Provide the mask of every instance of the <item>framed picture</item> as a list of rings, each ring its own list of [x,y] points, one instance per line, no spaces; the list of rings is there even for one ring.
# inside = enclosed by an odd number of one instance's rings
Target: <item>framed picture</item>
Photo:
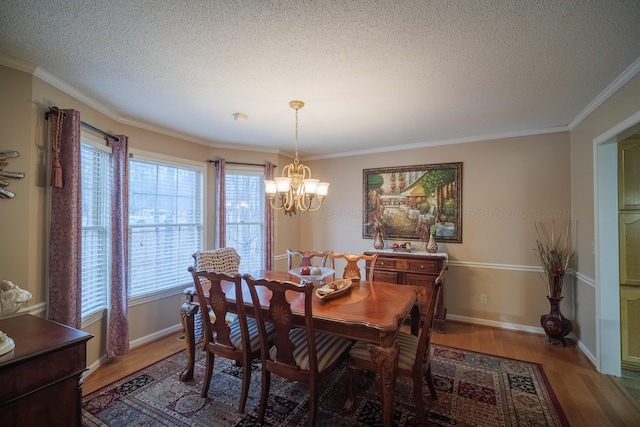
[[[428,240],[429,234],[433,234],[436,241],[455,243],[462,243],[462,162],[450,163],[370,169],[363,169],[363,238],[373,238],[375,228],[382,229],[385,239],[410,240]]]

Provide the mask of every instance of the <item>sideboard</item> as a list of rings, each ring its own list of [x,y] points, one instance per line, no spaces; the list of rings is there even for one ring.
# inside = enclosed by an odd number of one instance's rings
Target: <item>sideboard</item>
[[[81,375],[86,369],[86,342],[93,336],[88,333],[31,315],[25,314],[0,320],[0,330],[7,334],[15,342],[15,348],[0,357],[0,426],[34,426],[38,425],[57,426],[81,426]]]
[[[378,257],[374,269],[374,280],[389,282],[404,285],[410,285],[425,286],[430,292],[439,273],[448,260],[447,253],[429,253],[425,251],[403,252],[395,252],[391,250],[364,252],[369,255],[377,253]],[[436,311],[435,321],[440,330],[444,329],[447,311],[444,302],[445,287],[443,283]],[[418,308],[414,307],[411,317],[411,333],[417,336],[420,325]],[[367,262],[366,268],[370,269],[370,262]]]

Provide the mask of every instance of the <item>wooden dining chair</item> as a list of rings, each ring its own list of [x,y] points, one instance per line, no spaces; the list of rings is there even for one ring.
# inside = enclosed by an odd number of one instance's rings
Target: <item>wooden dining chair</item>
[[[257,320],[261,347],[262,375],[262,390],[258,418],[261,424],[264,419],[270,387],[272,373],[291,380],[305,382],[309,385],[309,401],[308,426],[315,426],[318,408],[319,383],[345,359],[352,342],[338,336],[321,332],[315,332],[312,308],[314,285],[310,281],[302,285],[293,282],[263,279],[257,280],[245,273],[244,278],[249,287]],[[291,301],[302,297],[304,304],[304,326],[294,327],[294,317],[291,306]],[[275,326],[274,346],[270,346],[266,329],[262,326],[268,319]],[[264,296],[268,294],[270,290],[270,299],[266,302]],[[268,310],[260,309],[266,305]],[[264,297],[261,301],[259,295]]]
[[[332,260],[330,257],[331,251],[296,251],[287,249],[287,261],[288,259],[287,269],[290,270],[297,267],[304,266],[310,266],[315,265],[321,267],[326,267],[333,268]],[[296,261],[299,260],[299,263]]]
[[[329,257],[333,260],[334,268],[336,264],[335,259],[342,259],[346,261],[346,266],[344,267],[343,278],[346,279],[350,279],[353,281],[361,281],[361,274],[360,267],[358,263],[362,261],[369,261],[369,268],[365,268],[366,273],[364,278],[367,280],[373,280],[373,273],[378,255],[377,253],[372,255],[360,254],[331,253]]]
[[[427,288],[423,287],[418,287],[418,304],[423,322],[419,337],[399,330],[395,338],[394,343],[398,352],[398,362],[395,372],[396,377],[402,377],[411,379],[413,384],[413,392],[416,414],[420,421],[420,425],[427,425],[427,419],[423,397],[422,383],[425,376],[432,400],[438,399],[432,376],[430,362],[430,343],[438,298],[444,283],[447,266],[444,266],[435,281],[429,298]],[[355,381],[358,370],[379,371],[378,363],[371,359],[370,345],[358,340],[349,352],[348,367],[348,399],[346,407],[351,407],[355,399]],[[385,385],[381,384],[381,394]]]
[[[206,368],[201,395],[207,397],[214,367],[215,356],[223,357],[241,363],[243,367],[242,386],[238,412],[244,412],[250,384],[252,360],[258,357],[260,352],[260,341],[256,319],[246,316],[242,295],[242,277],[238,274],[232,275],[210,271],[198,271],[192,266],[188,269],[192,275],[201,315],[204,335],[204,349],[206,353]],[[225,291],[222,285],[223,280],[233,283],[236,297],[237,313],[229,323],[229,310]],[[262,326],[267,337],[274,333],[273,325],[269,323]],[[205,279],[209,285],[209,289],[205,291],[204,284]]]

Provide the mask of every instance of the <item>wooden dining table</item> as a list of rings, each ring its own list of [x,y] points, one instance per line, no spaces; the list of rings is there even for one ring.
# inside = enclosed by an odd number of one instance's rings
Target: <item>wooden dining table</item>
[[[408,285],[399,285],[385,282],[363,281],[353,282],[349,292],[333,299],[325,300],[314,297],[312,309],[314,329],[354,340],[364,341],[371,344],[370,349],[373,360],[377,362],[380,376],[383,425],[391,427],[393,399],[396,379],[395,370],[397,363],[397,349],[393,344],[395,336],[403,322],[410,315],[412,307],[416,304],[418,287]],[[194,293],[184,290],[188,297],[181,309],[181,315],[185,336],[187,359],[187,366],[180,376],[181,381],[187,381],[193,377],[195,358],[195,344],[194,317],[199,307],[193,297]],[[299,278],[286,272],[262,270],[252,275],[257,279],[288,280],[297,283],[301,282]],[[303,295],[297,295],[290,303],[294,314],[294,324],[304,326],[304,314]],[[243,293],[242,298],[248,315],[252,313],[254,309],[248,287],[243,280],[242,285]],[[226,292],[229,311],[235,311],[238,299],[230,282]],[[263,310],[267,308],[270,295],[268,290],[262,289],[259,295]]]

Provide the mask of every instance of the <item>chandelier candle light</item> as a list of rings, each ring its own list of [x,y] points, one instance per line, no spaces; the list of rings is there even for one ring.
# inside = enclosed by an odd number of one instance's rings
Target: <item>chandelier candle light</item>
[[[300,163],[298,156],[298,110],[304,106],[304,102],[297,100],[293,100],[289,104],[295,111],[296,122],[295,133],[295,155],[294,162],[284,167],[282,171],[282,176],[274,178],[274,180],[265,180],[265,191],[268,197],[271,207],[277,210],[282,210],[287,214],[291,216],[299,211],[317,211],[321,206],[328,192],[329,183],[325,182],[321,182],[317,179],[312,179],[310,168]],[[276,192],[279,199],[279,205],[277,205],[276,198]],[[313,207],[315,198],[318,202]]]

